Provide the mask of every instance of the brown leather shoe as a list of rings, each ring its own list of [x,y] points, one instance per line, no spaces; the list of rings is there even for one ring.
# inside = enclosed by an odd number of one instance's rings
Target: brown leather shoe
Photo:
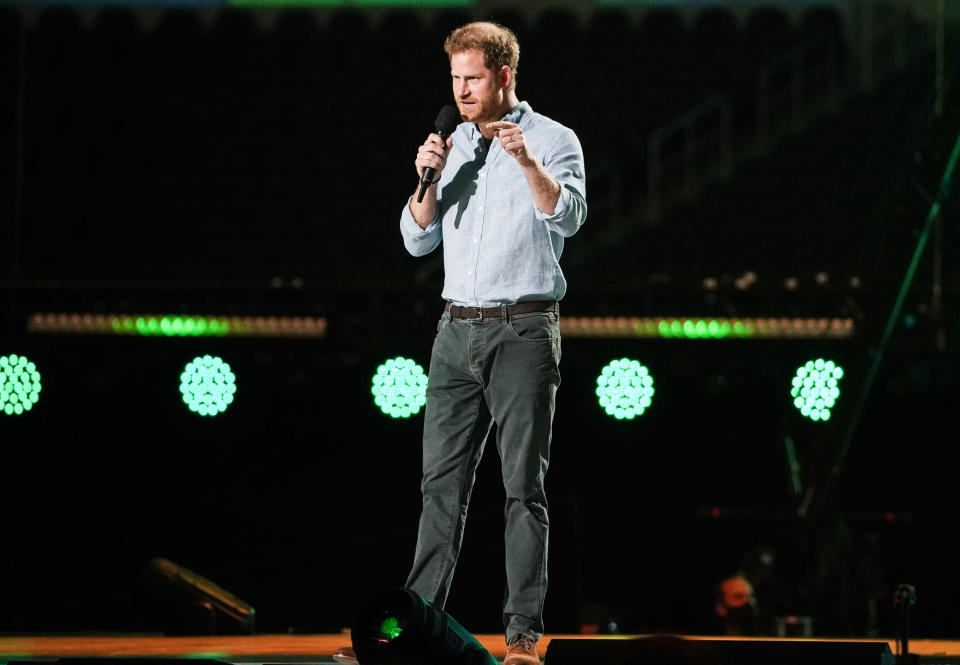
[[[518,635],[511,639],[507,646],[507,651],[502,665],[542,665],[537,653],[536,646],[537,641],[532,637],[525,635]]]
[[[339,663],[343,663],[347,665],[360,665],[354,650],[350,646],[345,646],[337,649],[332,655],[333,660]]]

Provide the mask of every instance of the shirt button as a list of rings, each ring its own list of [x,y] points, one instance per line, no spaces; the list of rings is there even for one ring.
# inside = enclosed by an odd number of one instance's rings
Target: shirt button
[[[474,243],[476,243],[480,240],[479,239],[478,237],[474,237],[473,240]]]
[[[486,175],[486,173],[482,172],[479,174],[481,178],[485,177]]]
[[[468,270],[467,273],[468,275],[472,275],[472,270]]]
[[[483,210],[483,206],[479,206],[479,209],[478,209],[481,213]]]

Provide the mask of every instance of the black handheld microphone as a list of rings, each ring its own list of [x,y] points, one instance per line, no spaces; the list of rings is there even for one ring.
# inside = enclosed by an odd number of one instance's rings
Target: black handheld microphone
[[[446,105],[441,108],[435,121],[435,130],[444,142],[454,131],[461,121],[460,115],[456,106],[452,105]],[[426,190],[430,185],[434,178],[435,169],[431,167],[425,167],[423,173],[419,193],[417,199],[417,203],[421,202]]]

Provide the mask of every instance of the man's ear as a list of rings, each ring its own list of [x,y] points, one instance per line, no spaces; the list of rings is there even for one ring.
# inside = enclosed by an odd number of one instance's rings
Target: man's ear
[[[500,75],[500,87],[505,90],[509,88],[512,82],[513,78],[513,72],[511,68],[507,66],[502,66],[499,73]]]

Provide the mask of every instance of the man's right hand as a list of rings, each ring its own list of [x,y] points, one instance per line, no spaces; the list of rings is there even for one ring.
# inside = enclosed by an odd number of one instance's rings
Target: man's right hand
[[[437,133],[431,133],[427,138],[423,145],[419,147],[417,156],[415,162],[416,169],[418,174],[418,180],[422,180],[424,169],[429,167],[434,169],[433,180],[439,179],[441,173],[446,163],[447,154],[452,146],[452,138],[448,137],[445,142]]]

